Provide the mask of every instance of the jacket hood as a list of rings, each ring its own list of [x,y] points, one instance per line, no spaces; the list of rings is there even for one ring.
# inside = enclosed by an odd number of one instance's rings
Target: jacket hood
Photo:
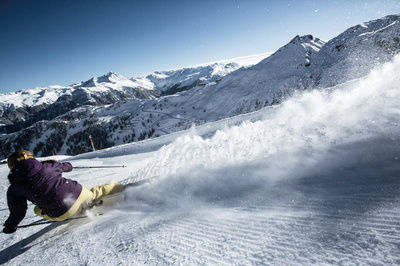
[[[28,177],[30,177],[34,175],[40,171],[42,167],[42,163],[35,159],[28,159],[21,162],[21,165],[18,165],[18,169],[19,168],[21,172],[20,173],[27,176]]]
[[[42,164],[38,161],[35,159],[28,159],[22,161],[18,163],[10,173],[8,177],[10,182],[11,183],[12,183],[17,180],[22,178],[29,178],[33,176],[38,173],[41,169],[42,168]]]

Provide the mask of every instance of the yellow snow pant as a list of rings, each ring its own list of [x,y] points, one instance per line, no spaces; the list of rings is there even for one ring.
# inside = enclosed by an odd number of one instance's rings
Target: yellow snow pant
[[[82,190],[79,196],[75,202],[67,212],[62,215],[58,217],[52,217],[42,214],[42,210],[37,206],[34,207],[35,214],[44,218],[47,220],[56,221],[62,221],[67,219],[73,216],[81,213],[84,206],[91,202],[91,201],[100,199],[105,196],[123,191],[123,185],[116,182],[112,182],[104,185],[95,186],[89,190],[82,186]]]

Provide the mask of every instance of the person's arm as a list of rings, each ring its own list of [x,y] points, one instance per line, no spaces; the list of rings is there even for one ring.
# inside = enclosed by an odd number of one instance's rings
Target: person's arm
[[[42,164],[51,164],[51,168],[52,167],[59,169],[62,172],[68,172],[72,171],[73,167],[70,162],[65,162],[61,163],[54,160],[49,160],[47,161],[43,161]]]
[[[58,168],[59,166],[62,170],[62,172],[69,172],[73,170],[73,165],[72,167],[71,163],[67,162],[62,162],[64,163],[57,163],[59,164]]]
[[[4,224],[3,232],[6,233],[12,233],[16,231],[18,224],[22,221],[26,214],[27,206],[27,199],[23,196],[18,194],[13,187],[10,187],[7,192],[7,201],[10,212],[9,218],[8,218]]]

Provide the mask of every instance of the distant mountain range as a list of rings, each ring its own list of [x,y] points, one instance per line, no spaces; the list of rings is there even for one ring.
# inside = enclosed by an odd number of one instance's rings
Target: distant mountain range
[[[326,43],[310,35],[295,37],[287,44],[271,55],[267,54],[179,69],[152,73],[144,77],[129,79],[112,72],[100,77],[66,87],[54,86],[0,95],[0,132],[3,134],[0,139],[0,156],[5,157],[14,150],[21,148],[32,150],[36,155],[67,154],[75,154],[91,151],[88,136],[92,135],[96,148],[101,149],[116,145],[155,137],[219,119],[253,111],[261,108],[279,103],[297,91],[328,88],[364,76],[377,65],[389,60],[400,51],[400,15],[393,15],[352,27]]]
[[[216,82],[229,73],[241,67],[245,67],[256,63],[269,55],[267,54],[262,54],[191,67],[167,71],[155,72],[143,77],[129,79],[116,73],[111,72],[100,77],[95,77],[89,80],[64,87],[60,86],[53,86],[42,88],[38,88],[31,90],[24,90],[13,93],[3,94],[0,101],[0,133],[7,134],[21,130],[41,120],[51,120],[60,115],[80,106],[86,105],[99,106],[124,101],[130,99],[144,100],[171,94],[189,89],[199,85],[205,85],[211,82]]]

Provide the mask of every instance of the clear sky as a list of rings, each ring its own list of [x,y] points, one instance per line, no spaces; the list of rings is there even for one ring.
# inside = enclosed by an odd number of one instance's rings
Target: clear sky
[[[128,77],[136,77],[155,71],[187,66],[224,59],[274,51],[288,42],[296,35],[311,34],[324,40],[329,40],[351,26],[390,14],[400,13],[400,0],[193,0],[62,0],[0,0],[0,93],[41,86],[56,85],[68,85],[113,71]]]

